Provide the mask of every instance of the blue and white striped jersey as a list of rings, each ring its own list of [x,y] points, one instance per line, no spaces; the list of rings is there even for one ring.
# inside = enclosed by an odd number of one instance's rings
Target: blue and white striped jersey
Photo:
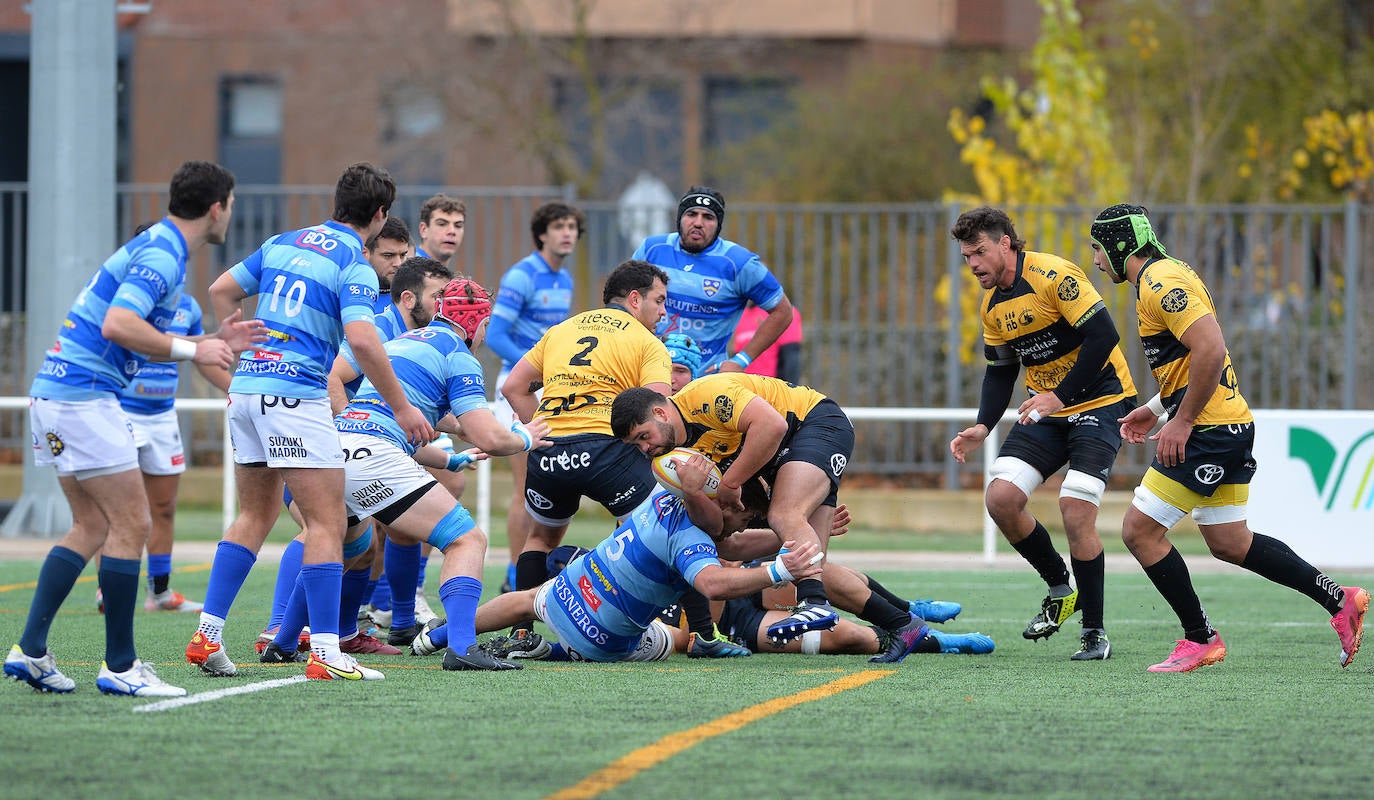
[[[566,319],[570,315],[574,281],[566,269],[553,270],[537,251],[510,267],[502,277],[493,308],[491,329],[496,329],[498,319],[506,323],[509,334],[494,335],[489,331],[487,343],[502,359],[503,369],[510,369],[554,325]]]
[[[134,352],[106,339],[100,331],[109,307],[129,309],[163,332],[173,324],[183,290],[188,249],[182,234],[166,217],[125,244],[109,257],[81,291],[64,321],[55,343],[49,350],[30,388],[30,396],[59,400],[85,400],[117,396],[148,361],[148,355]]]
[[[362,255],[363,242],[354,230],[338,222],[329,221],[316,226],[280,234],[268,240],[255,252],[229,272],[248,295],[258,295],[255,317],[266,323],[269,342],[244,353],[231,383],[230,392],[315,400],[327,396],[327,376],[342,340],[344,324],[355,321],[370,321],[378,296],[378,276]]]
[[[750,300],[765,310],[772,310],[786,294],[777,279],[752,251],[721,237],[701,253],[688,253],[680,247],[680,235],[676,232],[647,238],[634,253],[633,258],[647,261],[663,269],[669,276],[666,318],[659,324],[658,335],[677,332],[690,336],[703,350],[702,370],[715,367],[727,358],[727,346],[743,312],[746,302]]]
[[[410,403],[418,408],[432,426],[446,413],[452,412],[456,418],[477,408],[488,408],[482,368],[458,334],[445,322],[436,319],[429,326],[404,333],[385,345],[392,368]],[[336,427],[340,432],[364,433],[386,439],[412,455],[416,449],[395,419],[393,411],[369,380],[365,380],[350,403],[335,419]]]
[[[380,341],[385,344],[407,330],[407,326],[398,307],[388,293],[380,293],[374,309],[374,322]],[[357,392],[365,377],[349,343],[345,340],[340,347],[339,354],[358,375],[344,385],[347,396],[351,399]]]
[[[160,362],[148,361],[139,371],[120,395],[120,404],[126,412],[144,415],[158,414],[173,409],[179,381],[179,361]],[[195,298],[188,293],[183,293],[167,333],[177,336],[198,336],[204,333],[202,325],[202,310]]]
[[[615,661],[631,653],[660,610],[676,603],[704,567],[720,565],[715,544],[706,533],[692,524],[682,501],[660,488],[635,509],[615,531],[590,552],[568,564],[549,592],[546,610],[564,645],[593,660]]]

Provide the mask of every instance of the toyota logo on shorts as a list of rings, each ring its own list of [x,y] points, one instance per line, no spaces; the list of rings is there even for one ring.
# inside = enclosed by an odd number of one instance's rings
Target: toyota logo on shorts
[[[1224,474],[1224,470],[1219,466],[1212,464],[1205,464],[1198,466],[1195,470],[1195,478],[1201,483],[1205,485],[1212,485],[1218,483],[1222,478]]]
[[[533,490],[526,489],[526,493],[529,504],[537,509],[547,511],[553,507],[553,502]]]
[[[833,474],[837,479],[841,476],[847,465],[847,458],[844,454],[836,453],[830,457],[830,466]]]

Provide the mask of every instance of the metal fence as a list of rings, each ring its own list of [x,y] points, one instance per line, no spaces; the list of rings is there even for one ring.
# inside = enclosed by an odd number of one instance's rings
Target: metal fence
[[[731,203],[723,235],[759,253],[784,285],[804,319],[804,381],[849,406],[948,408],[976,406],[983,369],[975,306],[980,293],[948,232],[961,207],[937,203],[877,205],[770,205]],[[1156,206],[1150,215],[1170,254],[1194,265],[1211,289],[1244,394],[1257,408],[1374,409],[1373,280],[1360,281],[1360,256],[1374,245],[1374,207],[1351,204],[1322,206]],[[572,198],[562,187],[446,189],[468,203],[467,232],[457,268],[493,286],[504,268],[529,252],[528,215],[541,201]],[[861,423],[851,472],[931,485],[977,484],[977,466],[957,469],[946,456],[946,444],[956,428],[951,423],[874,421]],[[1137,384],[1146,396],[1156,390],[1135,334],[1134,289],[1113,284],[1092,269],[1086,230],[1097,207],[1007,207],[1029,249],[1054,253],[1082,265],[1109,304]],[[201,254],[187,283],[199,295],[212,277],[275,232],[318,222],[328,216],[332,190],[319,187],[240,187],[229,245]],[[24,191],[21,185],[0,184],[0,310],[0,343],[7,363],[18,366],[22,350]],[[639,244],[625,220],[626,209],[607,201],[575,201],[588,213],[589,231],[571,267],[577,280],[576,307],[596,305],[603,275]],[[160,187],[120,186],[120,231],[159,216],[164,203]],[[0,453],[16,453],[23,442],[22,418],[8,412],[0,418]],[[203,463],[215,463],[221,431],[211,426],[188,437]],[[398,198],[396,211],[414,226],[420,203],[434,191],[416,188]],[[1138,477],[1147,464],[1144,448],[1132,448],[1117,469],[1122,481]],[[23,395],[30,377],[13,367],[0,377],[0,395]],[[210,389],[196,378],[182,390],[188,396],[207,396]],[[671,226],[671,214],[653,208],[644,212]]]

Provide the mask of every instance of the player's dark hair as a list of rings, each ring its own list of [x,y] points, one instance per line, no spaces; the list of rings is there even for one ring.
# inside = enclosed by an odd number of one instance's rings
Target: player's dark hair
[[[649,420],[653,406],[666,404],[668,400],[664,395],[645,387],[633,387],[618,394],[612,402],[610,422],[613,436],[622,439],[630,434],[631,429]]]
[[[206,161],[186,161],[175,171],[169,186],[168,213],[174,217],[190,220],[204,217],[215,203],[226,203],[235,185],[234,174],[219,164]]]
[[[403,261],[393,275],[390,284],[390,296],[394,302],[399,303],[402,293],[408,290],[418,297],[422,294],[425,279],[433,277],[442,278],[447,282],[453,279],[453,272],[446,265],[434,259],[420,256],[413,256]]]
[[[466,207],[464,201],[441,194],[437,194],[425,201],[420,210],[420,222],[426,225],[430,225],[433,212],[438,211],[447,214],[462,214],[466,217]]]
[[[750,477],[741,487],[741,502],[746,509],[754,513],[756,517],[766,515],[769,509],[770,499],[769,493],[760,479],[756,477]],[[757,527],[768,527],[766,523]],[[750,527],[756,527],[751,523]]]
[[[334,211],[332,217],[335,221],[361,228],[369,226],[378,210],[388,211],[396,198],[396,184],[387,171],[368,162],[359,162],[349,166],[338,180],[334,198]]]
[[[1011,241],[1011,250],[1019,252],[1025,247],[1025,241],[1018,237],[1011,219],[1003,210],[985,206],[965,212],[959,216],[950,232],[953,238],[965,244],[974,244],[982,233],[986,233],[991,240],[998,240],[1005,234]]]
[[[668,274],[658,267],[645,261],[630,259],[620,263],[607,277],[603,289],[602,301],[606,304],[628,297],[632,291],[637,291],[642,295],[647,295],[656,279],[661,281],[666,285],[669,280]]]
[[[535,210],[531,219],[530,227],[535,249],[540,249],[542,245],[540,239],[547,231],[549,224],[564,218],[571,217],[576,221],[579,242],[585,235],[587,222],[585,214],[581,210],[561,202],[550,202],[542,205]]]
[[[379,239],[386,239],[403,242],[408,244],[412,241],[408,227],[402,219],[394,215],[388,215],[384,224],[379,232],[368,239],[365,245],[368,250],[375,250]]]

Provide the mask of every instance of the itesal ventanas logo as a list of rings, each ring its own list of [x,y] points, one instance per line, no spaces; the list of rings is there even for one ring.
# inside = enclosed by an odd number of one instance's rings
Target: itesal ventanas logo
[[[1308,466],[1320,495],[1325,501],[1325,511],[1336,509],[1357,511],[1374,509],[1374,431],[1365,432],[1343,453],[1318,431],[1295,426],[1289,429],[1288,457],[1300,459]]]

